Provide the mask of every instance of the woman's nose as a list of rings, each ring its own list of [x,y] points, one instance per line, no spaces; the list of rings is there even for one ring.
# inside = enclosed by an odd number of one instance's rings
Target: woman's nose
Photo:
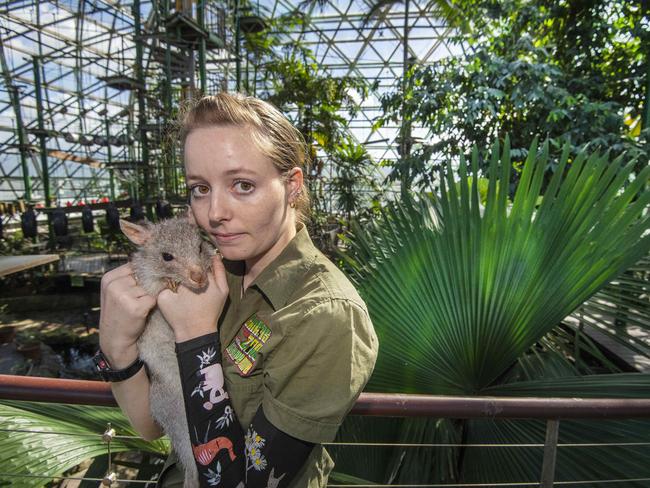
[[[224,220],[228,220],[229,216],[229,211],[224,197],[217,192],[213,192],[211,197],[210,204],[209,214],[208,216],[211,222],[219,222]]]

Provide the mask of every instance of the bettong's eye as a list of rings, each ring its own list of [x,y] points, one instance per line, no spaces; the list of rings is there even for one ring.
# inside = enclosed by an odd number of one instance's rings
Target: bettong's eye
[[[162,254],[162,258],[166,261],[170,261],[174,259],[174,256],[171,254],[164,252]]]

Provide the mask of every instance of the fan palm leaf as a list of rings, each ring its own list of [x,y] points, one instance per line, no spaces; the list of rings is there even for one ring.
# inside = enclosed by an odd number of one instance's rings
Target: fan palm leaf
[[[568,336],[556,327],[564,318],[648,253],[650,246],[648,208],[650,193],[646,189],[650,166],[632,180],[635,162],[584,151],[571,161],[566,149],[540,202],[544,171],[549,162],[548,145],[533,143],[523,166],[511,206],[507,203],[513,174],[508,141],[502,149],[495,143],[487,174],[479,176],[477,151],[468,164],[462,159],[457,170],[440,175],[440,192],[414,201],[404,200],[386,208],[379,221],[354,229],[345,259],[350,273],[367,304],[380,339],[380,355],[368,389],[375,391],[469,395],[506,395],[526,386],[529,396],[561,394],[561,384],[574,396],[588,396],[593,392],[610,395],[647,395],[648,375],[633,375],[632,383],[623,382],[619,375],[596,374],[586,383],[575,379],[580,370],[567,354]],[[503,451],[490,457],[491,474],[509,459],[512,467],[503,473],[520,474],[528,471],[531,459],[503,456]],[[422,463],[422,470],[412,469],[399,480],[425,481],[454,477],[456,472],[431,473],[432,463]],[[481,422],[458,422],[457,431],[469,440]],[[456,469],[459,478],[468,478],[464,466],[472,465],[471,451],[465,451]],[[486,205],[482,208],[476,182],[483,176],[489,179]],[[639,435],[638,427],[624,422],[614,425],[632,435]],[[588,339],[584,345],[594,351],[598,350]],[[644,430],[650,438],[650,430],[644,422]],[[598,452],[592,452],[593,460],[599,460]],[[512,432],[501,432],[502,439]],[[393,459],[403,456],[398,450]]]
[[[111,453],[127,451],[144,451],[162,455],[168,451],[168,444],[161,440],[147,442],[138,437],[119,408],[10,401],[1,401],[0,406],[0,480],[8,481],[12,486],[31,487],[41,487],[52,478],[58,476],[84,461],[107,453],[107,444],[101,440],[109,422],[119,436],[133,436],[129,438],[116,437],[111,441]]]

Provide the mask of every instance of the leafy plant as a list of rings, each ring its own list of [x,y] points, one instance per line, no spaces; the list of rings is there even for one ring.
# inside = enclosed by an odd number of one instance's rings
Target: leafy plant
[[[631,157],[639,157],[635,173],[639,173],[649,156],[650,129],[642,114],[648,110],[647,67],[650,63],[650,30],[642,9],[636,3],[605,0],[586,2],[563,2],[551,0],[464,1],[471,34],[460,34],[446,41],[464,47],[461,54],[413,68],[407,89],[402,86],[382,98],[383,115],[374,126],[406,120],[429,131],[427,139],[414,145],[410,155],[389,163],[392,167],[390,178],[417,189],[426,189],[432,183],[439,161],[453,160],[459,152],[468,155],[474,145],[483,149],[493,140],[510,135],[513,160],[519,164],[526,159],[530,138],[535,135],[549,139],[551,153],[543,187],[550,181],[565,143],[569,143],[572,158],[586,145],[617,155],[627,152]],[[486,169],[489,165],[489,155],[479,154],[479,167]]]
[[[254,61],[256,77],[259,81],[255,91],[256,95],[269,101],[286,114],[302,134],[309,147],[310,170],[308,181],[313,213],[312,230],[316,236],[329,232],[330,221],[348,219],[361,208],[354,206],[364,199],[358,195],[358,189],[371,182],[368,176],[376,166],[365,149],[353,136],[348,127],[349,119],[356,115],[370,88],[367,80],[354,76],[333,77],[320,66],[313,52],[299,41],[286,42],[282,35],[285,30],[303,30],[308,24],[308,18],[299,11],[294,11],[269,21],[269,28],[259,33],[247,34],[245,39],[246,51],[251,53]]]
[[[634,161],[581,151],[570,161],[571,149],[566,146],[540,203],[539,196],[550,155],[549,143],[531,145],[511,207],[508,202],[512,163],[508,140],[503,150],[495,143],[487,172],[480,174],[478,151],[474,151],[469,166],[462,157],[458,170],[440,173],[440,192],[388,206],[379,220],[354,229],[345,263],[368,307],[380,341],[380,353],[369,391],[457,395],[646,397],[650,392],[650,376],[641,374],[587,374],[584,365],[558,344],[568,336],[561,321],[650,251],[648,166],[633,178]],[[525,450],[457,448],[427,451],[396,448],[379,462],[376,455],[351,467],[343,455],[336,458],[347,474],[377,481],[395,480],[402,483],[447,481],[508,482],[539,481],[541,454]],[[407,419],[398,426],[374,427],[371,435],[411,442],[441,442],[442,438],[467,442],[543,442],[543,422]],[[591,448],[569,451],[559,459],[557,479],[634,477],[645,467],[644,453],[633,447],[613,449]],[[639,421],[608,421],[586,427],[586,422],[561,422],[560,442],[633,440],[650,439],[650,423]],[[480,206],[479,178],[489,178],[486,207]],[[351,419],[346,431],[363,432],[366,420]],[[585,341],[584,354],[598,351]]]
[[[28,254],[31,250],[25,245],[30,243],[23,238],[23,234],[21,230],[17,230],[9,234],[5,229],[5,234],[0,240],[0,255],[13,255]]]
[[[61,474],[86,460],[105,455],[107,451],[107,445],[102,440],[102,435],[105,431],[109,422],[119,435],[111,441],[111,453],[137,450],[162,455],[168,452],[168,444],[162,440],[147,442],[137,437],[126,418],[118,408],[24,402],[2,400],[0,407],[0,472],[17,476],[10,478],[0,477],[0,484],[6,480],[14,486],[29,487],[41,487],[50,479]],[[35,475],[43,476],[42,478],[30,477]],[[134,436],[128,438],[121,436]]]
[[[30,344],[38,342],[41,340],[41,334],[39,330],[34,327],[29,328],[25,328],[20,330],[16,333],[15,338],[16,343],[21,344]]]

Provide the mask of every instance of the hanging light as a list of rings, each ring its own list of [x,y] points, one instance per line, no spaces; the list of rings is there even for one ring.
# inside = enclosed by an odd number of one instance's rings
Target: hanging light
[[[33,209],[29,207],[21,216],[21,227],[23,234],[23,238],[35,238],[37,235],[37,230],[36,215]]]
[[[68,132],[67,132],[65,133],[64,134],[64,138],[66,142],[73,143],[78,143],[79,141],[79,135]]]
[[[109,137],[108,141],[110,145],[117,146],[122,146],[122,142],[120,138],[116,136],[109,136]]]
[[[120,217],[119,212],[114,202],[110,202],[106,209],[106,221],[108,225],[109,230],[116,232],[120,230],[120,226],[119,221]]]
[[[89,146],[93,144],[93,137],[89,135],[86,135],[82,134],[79,139],[79,143],[82,145]]]
[[[91,209],[89,206],[85,206],[82,210],[82,228],[85,233],[89,233],[94,231],[94,217]]]
[[[130,215],[131,221],[136,222],[146,219],[145,218],[144,212],[142,207],[138,201],[134,201],[130,208]]]
[[[55,237],[65,237],[68,233],[68,220],[66,212],[63,208],[59,207],[52,212],[52,226],[54,233]]]
[[[168,201],[158,199],[155,205],[156,214],[159,220],[170,218],[173,216],[173,210],[170,203]]]
[[[97,145],[104,146],[106,146],[108,143],[107,138],[101,135],[96,135],[94,136],[93,137],[93,143]]]

